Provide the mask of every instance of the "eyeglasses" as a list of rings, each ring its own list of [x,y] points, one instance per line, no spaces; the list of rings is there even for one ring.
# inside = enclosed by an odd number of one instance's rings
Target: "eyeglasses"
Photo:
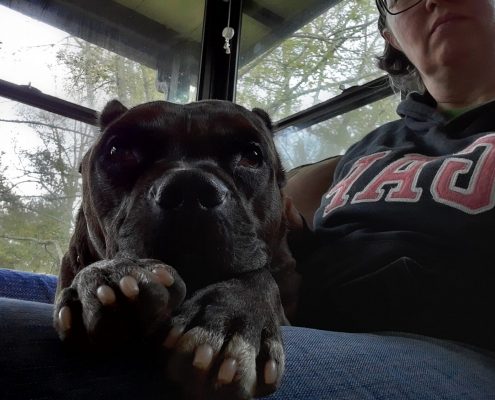
[[[421,2],[423,0],[378,0],[378,2],[386,12],[392,15],[396,15],[404,12],[412,8]]]

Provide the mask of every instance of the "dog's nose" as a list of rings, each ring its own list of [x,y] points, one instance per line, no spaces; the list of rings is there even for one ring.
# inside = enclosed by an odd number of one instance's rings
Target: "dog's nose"
[[[183,169],[175,172],[166,176],[154,185],[151,191],[151,195],[155,202],[166,210],[199,208],[200,209],[212,209],[221,206],[226,200],[228,189],[218,178],[213,175],[200,170],[188,169]]]

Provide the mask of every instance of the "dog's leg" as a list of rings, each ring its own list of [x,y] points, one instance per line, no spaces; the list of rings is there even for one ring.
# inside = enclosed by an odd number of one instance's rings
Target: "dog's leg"
[[[165,347],[170,350],[169,376],[187,390],[188,397],[193,398],[222,399],[248,399],[273,392],[279,384],[284,368],[284,354],[280,326],[285,319],[277,286],[269,272],[264,269],[243,274],[234,279],[214,284],[198,292],[181,306],[177,314],[172,320],[173,327],[165,343]]]
[[[173,268],[156,260],[134,260],[122,258],[96,262],[82,269],[75,277],[70,286],[61,290],[56,300],[54,320],[54,325],[62,340],[79,345],[89,342],[109,348],[137,339],[161,340],[167,328],[172,312],[184,301],[186,289],[183,281]]]

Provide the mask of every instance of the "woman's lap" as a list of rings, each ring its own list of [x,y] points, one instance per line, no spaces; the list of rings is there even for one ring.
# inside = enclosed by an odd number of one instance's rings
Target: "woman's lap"
[[[283,330],[287,354],[286,371],[280,390],[266,399],[395,399],[495,399],[495,357],[453,343],[412,335],[384,334],[354,334],[322,331],[285,326]],[[175,397],[163,384],[163,380],[153,363],[139,355],[122,354],[98,359],[86,359],[66,354],[51,326],[52,307],[48,305],[0,298],[0,399],[116,399],[155,398],[166,399]]]

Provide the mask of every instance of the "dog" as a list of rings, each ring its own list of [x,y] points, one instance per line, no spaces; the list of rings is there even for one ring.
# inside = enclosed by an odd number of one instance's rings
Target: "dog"
[[[285,175],[272,138],[272,124],[268,115],[260,109],[249,110],[227,101],[211,100],[179,105],[163,101],[147,103],[128,109],[114,99],[106,105],[100,116],[101,135],[85,155],[81,164],[83,195],[69,249],[62,261],[54,313],[54,325],[62,341],[78,346],[84,343],[101,348],[127,343],[151,343],[165,349],[167,356],[167,377],[182,387],[185,398],[244,399],[269,394],[278,388],[285,362],[280,326],[287,323],[297,304],[298,276],[287,243],[287,211],[283,191]]]

